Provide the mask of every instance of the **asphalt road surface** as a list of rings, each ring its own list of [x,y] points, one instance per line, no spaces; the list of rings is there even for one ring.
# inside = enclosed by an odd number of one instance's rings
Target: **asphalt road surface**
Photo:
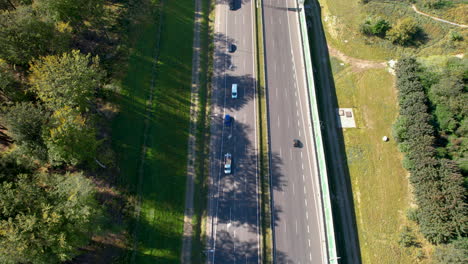
[[[273,199],[274,243],[274,253],[275,263],[327,263],[327,255],[324,232],[324,228],[314,143],[310,119],[301,38],[299,28],[298,11],[296,0],[263,0],[264,22],[264,36],[266,60],[267,93],[270,137],[272,194]],[[293,139],[299,139],[303,146],[298,148],[293,147]]]
[[[218,0],[216,5],[215,32],[215,44],[214,67],[211,122],[210,191],[207,230],[208,234],[207,253],[207,262],[224,264],[233,263],[260,263],[260,243],[259,229],[260,218],[258,169],[257,126],[257,110],[255,60],[256,56],[255,39],[254,2],[247,0],[238,0],[236,10],[229,10],[228,0]],[[224,174],[223,154],[232,153],[233,169],[231,174]],[[233,83],[238,84],[238,95],[236,99],[231,98],[231,87]],[[224,124],[223,119],[227,113],[235,119],[231,125]],[[234,45],[233,50],[229,51],[230,45]]]

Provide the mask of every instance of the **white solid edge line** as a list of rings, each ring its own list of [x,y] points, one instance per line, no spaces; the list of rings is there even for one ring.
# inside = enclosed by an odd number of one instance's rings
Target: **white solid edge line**
[[[213,249],[212,247],[213,252],[212,263],[214,264],[215,262],[216,244],[216,240],[218,220],[219,195],[220,193],[220,182],[221,172],[221,168],[218,173],[217,190],[218,188],[218,197],[216,200],[216,218],[215,216],[216,223],[214,228],[213,241]],[[226,73],[224,70],[224,85],[223,89],[224,91],[223,112],[223,118],[225,114],[226,98],[226,84],[227,80],[226,77]],[[224,140],[223,141],[224,135],[224,127],[225,129],[224,122],[223,123],[222,134],[221,139],[221,143],[220,160],[222,160]],[[227,44],[227,30],[228,26],[227,13],[225,8],[224,16],[226,20],[225,22],[225,26],[226,42]],[[226,64],[226,56],[224,59],[224,67]]]
[[[254,106],[255,126],[254,124],[255,130],[255,142],[256,164],[255,176],[256,180],[256,187],[257,221],[257,227],[259,226],[259,204],[258,197],[259,193],[258,178],[258,158],[257,125],[257,112],[256,99],[257,95],[256,88],[257,90],[256,82],[254,82]],[[254,30],[253,23],[257,23],[253,15],[255,10],[254,1],[251,1],[251,17],[252,21],[251,25],[252,35],[252,40],[253,54],[256,55],[256,47],[254,39],[256,33]],[[258,263],[260,263],[260,236],[259,232],[260,228],[257,228],[257,250]],[[254,57],[252,65],[253,69],[254,77],[258,78],[257,73],[255,69],[256,61],[256,56]]]
[[[314,194],[312,196],[316,205],[317,205],[316,210],[317,223],[320,223],[318,228],[322,231],[318,233],[322,242],[325,240],[323,236],[325,235],[324,225],[322,221],[322,213],[323,211],[321,201],[317,204]],[[322,246],[322,262],[327,263],[328,250]],[[304,63],[303,47],[301,42],[300,57],[300,61],[304,66],[301,68],[305,68]],[[298,34],[302,34],[301,33],[299,22],[299,18],[297,13],[295,13],[297,18],[296,26]],[[315,187],[320,189],[319,177],[315,177],[315,183],[316,181]],[[307,84],[308,86],[305,75],[303,79],[304,85],[304,90],[307,89]],[[317,169],[318,163],[314,170],[315,174],[319,176],[318,167]],[[312,128],[310,128],[309,131],[311,138],[313,138]],[[312,168],[311,163],[309,158],[309,168],[312,173]],[[312,152],[314,160],[318,161],[314,152]],[[311,172],[310,176],[312,181],[314,181],[314,179]],[[306,107],[309,109],[310,106],[309,103],[306,103]],[[320,190],[316,193],[320,198]],[[301,113],[303,109],[301,101],[300,100],[301,108]],[[304,116],[302,112],[303,123],[305,124],[304,120]],[[307,150],[308,155],[310,158],[309,148]],[[306,96],[307,99],[307,91],[305,90]],[[303,36],[299,36],[300,40]],[[303,128],[305,133],[305,125]],[[315,143],[314,146],[315,149]]]
[[[289,12],[287,13],[288,21],[288,25],[290,45],[291,52],[292,56],[291,58],[293,63],[293,67],[294,73],[293,78],[295,81],[295,85],[298,80],[297,75],[297,69],[295,65],[294,54],[292,46],[292,38],[291,36],[292,32],[291,27],[289,21]],[[310,158],[312,156],[310,155],[309,150],[310,146],[308,142],[308,137],[305,137],[305,139],[307,147],[307,154],[310,172],[312,169]],[[302,127],[305,133],[306,136],[307,134],[305,128],[304,116],[301,99],[300,97],[299,101],[301,113],[301,119],[304,126]],[[300,88],[301,87],[297,84],[295,92],[295,96],[297,97],[297,92]],[[304,87],[308,87],[304,75]],[[316,200],[314,195],[312,195],[314,199],[314,203],[317,204]],[[306,211],[306,218],[308,221],[308,211]],[[303,170],[304,168],[304,163],[301,164],[302,168]],[[298,119],[298,127],[300,127],[300,123]],[[319,225],[319,229],[321,229],[321,225]],[[302,53],[302,49],[300,49],[301,51],[301,55]],[[302,57],[300,57],[301,59],[301,63],[302,61]],[[318,215],[316,212],[316,216],[318,217]]]

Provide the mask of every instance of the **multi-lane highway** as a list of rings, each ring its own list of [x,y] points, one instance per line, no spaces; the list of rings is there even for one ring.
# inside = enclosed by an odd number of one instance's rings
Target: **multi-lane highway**
[[[216,4],[214,69],[211,120],[210,192],[207,229],[208,237],[207,263],[260,263],[260,216],[258,174],[256,72],[255,22],[254,15],[256,2],[251,0],[239,0],[235,10],[230,10],[228,0]],[[264,35],[269,129],[274,239],[274,255],[275,263],[327,263],[327,255],[316,161],[303,59],[301,38],[298,21],[296,0],[263,0]],[[223,155],[227,153],[231,153],[233,158],[233,170],[231,174],[225,174],[223,168]],[[238,98],[232,98],[231,87],[234,83],[238,84]],[[223,119],[227,113],[234,118],[234,122],[228,126]],[[293,147],[293,139],[300,139],[302,147]]]
[[[271,175],[274,229],[274,253],[275,263],[328,263],[324,232],[318,174],[316,164],[315,150],[309,113],[308,96],[304,67],[301,38],[298,21],[298,9],[296,0],[263,0],[264,38],[266,62],[267,95],[269,122],[271,161]],[[303,144],[301,148],[293,147],[293,139],[299,139]]]
[[[260,239],[259,230],[260,216],[258,176],[257,119],[255,45],[254,2],[238,0],[235,10],[230,10],[228,1],[217,1],[215,13],[215,45],[214,66],[211,124],[210,191],[207,230],[208,235],[207,256],[208,263],[260,263]],[[223,157],[225,153],[231,153],[233,168],[231,174],[224,174]],[[233,83],[238,84],[238,93],[237,98],[232,98],[231,87]],[[227,113],[235,119],[232,124],[228,125],[223,122],[223,118]],[[232,50],[228,49],[233,44]]]

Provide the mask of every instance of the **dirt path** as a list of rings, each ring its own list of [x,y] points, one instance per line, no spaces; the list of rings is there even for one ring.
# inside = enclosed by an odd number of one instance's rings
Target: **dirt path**
[[[196,135],[199,99],[198,95],[200,82],[199,80],[200,68],[200,34],[202,19],[202,11],[201,0],[195,0],[194,34],[193,43],[192,74],[191,96],[190,119],[190,123],[188,145],[187,170],[185,202],[183,241],[181,255],[181,263],[187,264],[191,263],[192,238],[193,232],[192,218],[194,211],[194,207],[193,203],[196,153],[195,151],[196,145]]]
[[[433,16],[429,14],[422,12],[418,10],[415,4],[412,5],[413,10],[417,13],[431,18],[438,21],[449,24],[463,28],[467,28],[468,27],[467,25],[459,24],[452,22],[439,18]]]
[[[360,71],[368,69],[386,68],[387,67],[387,63],[386,62],[382,62],[366,60],[350,57],[346,55],[340,51],[330,46],[328,46],[328,50],[330,55],[337,58],[346,63],[350,64],[353,68],[354,71]]]

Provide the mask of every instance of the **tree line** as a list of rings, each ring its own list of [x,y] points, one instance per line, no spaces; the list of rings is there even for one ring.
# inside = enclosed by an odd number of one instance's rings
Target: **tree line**
[[[89,243],[92,236],[100,232],[102,224],[106,219],[105,209],[99,204],[96,194],[96,186],[87,173],[92,171],[94,175],[101,166],[109,165],[112,161],[102,160],[98,153],[112,152],[106,138],[99,132],[106,129],[99,107],[99,102],[107,99],[106,87],[112,73],[111,60],[121,54],[123,32],[119,26],[132,23],[118,14],[112,14],[105,10],[105,5],[113,5],[119,1],[93,0],[70,1],[66,0],[1,0],[0,5],[0,263],[56,263],[70,260],[80,253],[79,249]],[[120,5],[138,5],[138,0]],[[102,62],[103,55],[107,57],[106,66]]]
[[[468,108],[466,104],[466,85],[468,68],[462,65],[452,74],[437,79],[434,74],[428,74],[414,58],[404,58],[398,62],[396,69],[397,80],[396,85],[399,92],[398,99],[400,108],[399,117],[394,125],[393,132],[400,149],[404,154],[403,166],[410,171],[410,181],[413,187],[413,192],[418,208],[411,214],[410,218],[418,223],[421,232],[429,242],[436,244],[444,244],[456,241],[463,241],[466,248],[468,214],[466,203],[466,187],[460,165],[460,161],[439,149],[447,148],[447,144],[441,145],[441,135],[449,131],[464,137],[464,148],[466,153],[466,123],[465,118]]]

